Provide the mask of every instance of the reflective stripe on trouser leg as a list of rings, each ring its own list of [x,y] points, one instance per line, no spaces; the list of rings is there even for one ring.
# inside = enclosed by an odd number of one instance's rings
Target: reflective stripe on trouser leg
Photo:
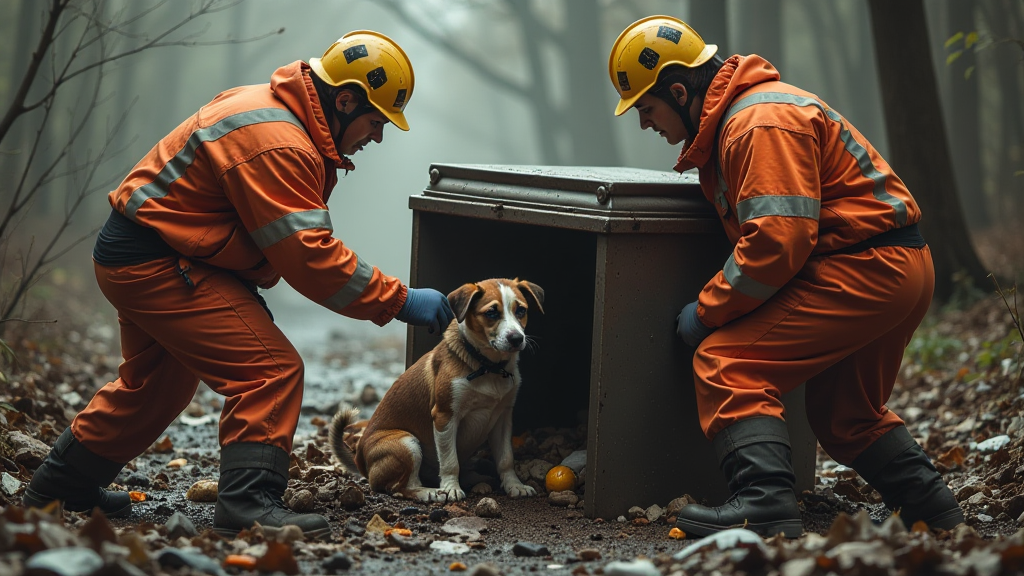
[[[117,268],[96,267],[100,288],[123,317],[143,334],[150,335],[153,359],[139,365],[131,375],[122,374],[122,385],[108,384],[103,406],[89,407],[75,422],[88,413],[90,441],[79,435],[85,445],[110,459],[117,443],[126,441],[132,430],[146,435],[144,449],[152,442],[151,435],[159,435],[190,401],[198,378],[226,398],[221,417],[220,443],[262,442],[290,451],[301,404],[303,369],[299,355],[248,290],[231,274],[199,265],[192,273],[197,287],[189,288],[181,280],[170,257],[141,265]],[[107,445],[107,452],[95,448],[101,442]]]
[[[717,330],[699,346],[693,360],[700,424],[709,438],[736,421],[757,416],[784,418],[781,395],[814,378],[832,366],[898,327],[907,330],[907,339],[920,319],[917,312],[930,301],[934,281],[930,253],[925,249],[883,247],[856,254],[812,258],[791,282],[757,309]],[[815,394],[808,394],[807,410],[811,422],[832,419],[861,420],[865,426],[846,429],[850,442],[869,442],[861,438],[867,429],[871,441],[892,426],[882,407],[891,391],[895,373],[860,374],[852,385],[874,399],[874,403],[824,405]],[[905,344],[895,343],[877,352],[875,361],[900,362]]]

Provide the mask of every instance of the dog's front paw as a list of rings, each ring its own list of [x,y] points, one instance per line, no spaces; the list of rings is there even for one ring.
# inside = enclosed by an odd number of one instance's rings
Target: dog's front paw
[[[466,496],[465,492],[459,486],[437,488],[434,492],[434,502],[452,502],[464,500]]]
[[[508,495],[513,498],[532,496],[536,496],[536,491],[533,487],[520,483],[512,484],[502,487]]]

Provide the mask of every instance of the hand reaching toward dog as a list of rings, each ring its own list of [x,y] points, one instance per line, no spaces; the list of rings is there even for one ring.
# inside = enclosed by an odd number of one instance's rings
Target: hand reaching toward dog
[[[428,332],[432,333],[445,330],[455,316],[445,295],[433,289],[427,288],[416,289],[409,287],[405,303],[395,318],[403,322],[417,326],[428,326]]]
[[[676,319],[677,327],[677,333],[684,341],[688,345],[695,348],[708,336],[716,330],[704,324],[700,319],[697,312],[698,301],[694,301],[686,305],[679,314]]]

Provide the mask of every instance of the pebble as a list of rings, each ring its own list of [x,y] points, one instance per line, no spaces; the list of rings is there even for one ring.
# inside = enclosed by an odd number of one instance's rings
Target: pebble
[[[669,517],[678,515],[679,511],[685,506],[689,504],[696,504],[696,501],[689,494],[685,495],[670,501],[664,512],[665,516]]]
[[[183,458],[179,458],[177,459],[173,459],[166,464],[166,468],[177,469],[181,468],[187,464],[187,459]]]
[[[376,388],[370,384],[366,384],[363,389],[360,395],[360,402],[365,406],[367,406],[376,403],[380,398]]]
[[[365,505],[365,495],[361,489],[356,486],[347,486],[340,490],[337,495],[338,503],[348,510],[353,510],[361,507]]]
[[[64,548],[56,548],[39,552],[30,557],[25,564],[27,574],[54,574],[60,576],[84,576],[92,573],[103,567],[104,562],[98,553],[89,548],[81,547],[68,547]]]
[[[548,494],[548,503],[554,506],[564,507],[576,505],[579,500],[578,496],[572,490],[566,490],[564,491],[552,492]]]
[[[650,522],[655,522],[663,516],[663,509],[659,505],[655,504],[646,509],[645,514],[646,519]]]
[[[186,493],[186,497],[189,501],[198,502],[216,502],[218,490],[218,482],[213,480],[206,479],[198,481],[191,486]]]
[[[195,536],[199,533],[190,519],[179,511],[177,511],[164,523],[168,533],[168,539],[175,540],[180,537],[185,537],[190,538]]]
[[[626,518],[631,520],[645,516],[645,510],[638,506],[633,506],[627,511]]]
[[[473,486],[470,493],[481,495],[493,493],[493,488],[489,483],[485,482],[480,482]]]
[[[358,537],[364,535],[366,531],[364,527],[360,525],[357,519],[350,517],[346,522],[343,528],[344,532]]]
[[[421,512],[419,508],[410,506],[411,507],[406,507],[399,510],[399,516],[412,516],[420,514]]]
[[[151,486],[151,480],[147,475],[137,472],[131,472],[124,481],[125,486],[147,488]]]
[[[218,562],[200,553],[181,550],[169,547],[161,550],[157,556],[157,560],[160,565],[164,567],[177,568],[188,567],[195,571],[213,575],[219,575],[224,573],[221,568]]]
[[[604,567],[604,574],[607,576],[661,576],[660,572],[651,561],[643,559],[639,559],[631,561],[620,561],[612,562]]]
[[[463,554],[469,551],[470,549],[468,545],[462,543],[458,543],[445,540],[436,540],[430,544],[430,549],[440,554]]]
[[[527,469],[529,474],[529,478],[541,484],[545,483],[546,475],[554,465],[551,463],[544,460],[536,459],[530,462]]]
[[[442,509],[436,509],[429,512],[428,518],[430,522],[439,523],[443,521],[448,518],[449,514],[448,510]]]
[[[1011,442],[1009,435],[1000,435],[988,439],[977,444],[977,449],[982,452],[993,452],[997,451]]]
[[[617,523],[618,522],[623,523],[627,521],[626,517],[621,515],[616,518]]]
[[[472,516],[467,516],[449,519],[441,528],[444,533],[461,538],[468,542],[476,542],[482,539],[481,533],[488,529],[487,521],[483,518]]]
[[[6,472],[3,472],[0,476],[0,490],[7,496],[12,496],[20,489],[22,482]]]
[[[742,544],[752,545],[760,549],[763,553],[767,553],[768,549],[761,537],[752,531],[742,528],[731,528],[703,538],[685,547],[673,556],[673,560],[682,560],[703,549],[712,547],[722,550],[737,548]]]
[[[365,528],[365,532],[371,533],[375,532],[382,533],[391,528],[379,515],[375,514],[367,524]]]
[[[592,548],[586,548],[578,551],[576,556],[582,561],[587,561],[600,560],[602,557],[601,553],[599,550]]]
[[[515,556],[526,556],[530,557],[543,556],[549,556],[550,554],[548,548],[544,545],[531,542],[522,541],[516,543],[513,547],[512,551]]]
[[[496,567],[490,564],[479,564],[470,569],[468,576],[501,576],[501,571]]]
[[[337,552],[332,555],[324,559],[321,563],[321,567],[325,570],[331,573],[341,570],[348,570],[353,564],[351,558],[343,552]]]
[[[474,506],[474,514],[482,518],[496,518],[501,516],[501,511],[497,502],[492,498],[484,497]]]
[[[429,547],[430,543],[419,538],[410,536],[403,536],[394,531],[386,534],[387,541],[397,547],[403,552],[419,552],[425,550]]]
[[[288,503],[288,507],[295,512],[306,512],[312,509],[314,505],[314,497],[311,491],[307,489],[302,489],[297,491],[296,491]]]

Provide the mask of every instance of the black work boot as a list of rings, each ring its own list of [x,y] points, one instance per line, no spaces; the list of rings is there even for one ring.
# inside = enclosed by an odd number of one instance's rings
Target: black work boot
[[[261,526],[280,527],[286,525],[297,525],[308,539],[312,539],[329,536],[331,531],[328,521],[322,516],[315,514],[297,514],[286,508],[282,500],[288,481],[289,456],[286,451],[278,447],[261,443],[241,442],[222,447],[217,502],[215,508],[213,530],[220,535],[232,538],[243,529],[251,528],[257,521]]]
[[[124,465],[106,459],[91,452],[76,439],[69,426],[61,435],[39,468],[35,471],[23,497],[23,506],[41,508],[56,500],[61,501],[65,510],[76,512],[88,512],[98,506],[107,517],[127,517],[131,511],[131,500],[128,492],[114,492],[103,489],[113,481]]]
[[[965,520],[960,506],[929,458],[904,426],[899,426],[884,434],[856,458],[851,466],[863,479],[880,493],[884,502],[889,509],[899,512],[900,518],[908,529],[917,521],[924,521],[930,528],[950,530]]]
[[[798,538],[802,532],[802,521],[794,490],[795,478],[790,458],[791,452],[786,424],[783,420],[772,417],[757,417],[739,421],[720,431],[712,442],[733,495],[720,507],[709,507],[693,504],[683,507],[677,516],[676,526],[689,535],[704,536],[731,528],[746,528],[766,537],[780,533],[789,538]]]

